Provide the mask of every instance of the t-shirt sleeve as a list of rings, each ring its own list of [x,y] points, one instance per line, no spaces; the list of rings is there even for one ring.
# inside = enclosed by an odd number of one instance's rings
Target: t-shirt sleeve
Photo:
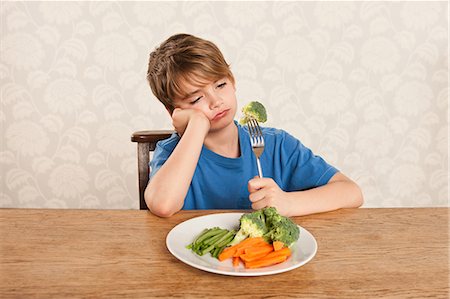
[[[173,151],[179,140],[179,138],[174,134],[168,139],[160,141],[157,143],[149,164],[150,170],[150,174],[149,179],[151,179],[157,172],[166,161],[169,157]]]
[[[151,179],[165,162],[168,158],[170,154],[170,153],[164,150],[164,148],[160,146],[156,146],[154,153],[153,151],[153,156],[149,164],[150,170],[150,175],[149,179],[151,180]]]
[[[326,162],[323,158],[313,153],[310,149],[305,146],[296,138],[285,132],[285,136],[282,140],[281,153],[284,160],[284,172],[283,170],[286,191],[297,191],[309,189],[320,186],[325,185],[338,170],[334,167]]]

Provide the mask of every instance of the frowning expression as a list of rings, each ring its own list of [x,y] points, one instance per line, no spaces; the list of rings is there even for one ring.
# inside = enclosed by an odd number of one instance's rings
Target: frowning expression
[[[200,85],[195,85],[188,83],[183,83],[183,88],[186,92],[186,96],[182,99],[178,100],[174,102],[176,108],[187,109],[193,109],[201,111],[207,116],[211,123],[211,128],[216,128],[227,124],[234,119],[237,107],[237,102],[235,92],[235,87],[232,81],[227,76],[218,80]]]

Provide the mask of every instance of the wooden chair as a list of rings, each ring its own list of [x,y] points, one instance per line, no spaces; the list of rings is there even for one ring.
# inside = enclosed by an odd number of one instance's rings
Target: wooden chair
[[[142,131],[134,132],[131,137],[131,142],[137,142],[137,152],[138,168],[139,190],[139,203],[140,210],[148,210],[144,197],[144,192],[149,180],[150,171],[149,167],[150,157],[150,152],[155,151],[156,143],[161,140],[166,139],[171,136],[175,132],[172,130],[151,130],[149,131]]]

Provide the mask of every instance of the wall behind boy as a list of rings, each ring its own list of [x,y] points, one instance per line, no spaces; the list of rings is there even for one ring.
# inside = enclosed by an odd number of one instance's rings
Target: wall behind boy
[[[359,183],[363,189],[367,207],[418,206],[448,206],[448,52],[448,2],[267,2],[1,2],[1,55],[0,64],[1,86],[1,147],[0,151],[1,183],[0,207],[100,208],[138,208],[136,145],[129,141],[131,133],[137,130],[170,128],[170,117],[151,93],[145,78],[149,52],[170,35],[181,32],[188,32],[213,41],[221,48],[236,77],[239,107],[251,100],[260,100],[267,108],[270,117],[267,125],[285,129]]]

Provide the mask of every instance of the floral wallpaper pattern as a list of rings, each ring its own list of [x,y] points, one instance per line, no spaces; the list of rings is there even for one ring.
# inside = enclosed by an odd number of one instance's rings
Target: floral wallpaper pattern
[[[2,1],[0,6],[1,26],[1,47],[0,70],[1,90],[0,207],[85,208],[138,209],[136,144],[129,142],[132,131],[172,128],[168,114],[151,93],[145,78],[149,52],[173,33],[187,32],[212,40],[221,48],[236,77],[239,106],[251,100],[259,100],[267,107],[269,118],[267,125],[285,129],[360,184],[363,189],[366,207],[431,206],[448,206],[448,1],[354,1],[333,2],[325,1],[203,2],[199,1],[141,2],[78,2]]]

